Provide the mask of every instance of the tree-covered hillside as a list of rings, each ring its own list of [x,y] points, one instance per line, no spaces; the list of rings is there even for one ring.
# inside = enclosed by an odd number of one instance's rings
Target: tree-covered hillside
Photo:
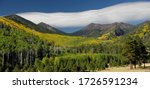
[[[80,36],[91,37],[99,37],[105,34],[109,34],[114,37],[115,36],[121,36],[125,34],[129,33],[133,31],[132,29],[134,29],[134,25],[129,24],[125,23],[119,23],[105,24],[100,24],[92,23],[88,25],[80,30],[76,32],[72,33],[72,35]]]
[[[91,71],[99,71],[109,67],[117,66],[121,66],[130,64],[132,69],[134,64],[134,68],[138,64],[141,68],[141,64],[145,63],[150,62],[149,58],[150,46],[150,22],[146,22],[139,25],[135,27],[135,28],[123,35],[117,36],[112,36],[112,32],[108,32],[96,38],[89,37],[71,36],[62,35],[45,33],[41,33],[22,24],[6,18],[2,17],[0,19],[0,71],[27,71],[46,72],[53,71],[58,72],[56,71],[63,72],[75,72],[75,71],[79,72],[84,71],[82,72]]]
[[[36,58],[41,59],[46,56],[49,57],[53,55],[53,43],[52,43],[42,40],[38,37],[31,34],[29,34],[24,31],[23,30],[14,28],[4,23],[0,22],[0,66],[0,71],[13,71],[13,69],[17,66],[19,67],[17,68],[22,68],[25,64],[32,65],[34,62]]]
[[[65,33],[53,27],[48,28],[44,26],[41,26],[39,23],[38,25],[32,22],[21,17],[17,15],[8,15],[10,16],[5,16],[5,18],[12,20],[16,22],[24,25],[27,26],[27,27],[35,30],[43,33],[52,33],[55,34],[53,33],[58,34],[65,34]]]
[[[55,34],[41,33],[35,30],[25,26],[26,25],[21,24],[6,18],[0,17],[0,22],[10,26],[14,28],[22,30],[30,34],[32,34],[39,37],[40,39],[50,41],[48,42],[53,42],[56,44],[54,45],[61,46],[77,46],[83,44],[85,42],[89,43],[89,41],[92,41],[96,39],[84,37],[74,36],[70,36]]]

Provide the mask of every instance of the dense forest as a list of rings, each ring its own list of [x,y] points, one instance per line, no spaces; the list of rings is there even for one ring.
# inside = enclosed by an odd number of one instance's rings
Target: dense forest
[[[134,28],[132,33],[130,33],[120,36],[114,36],[108,35],[109,33],[104,34],[98,38],[85,37],[73,36],[68,36],[62,35],[41,33],[29,28],[24,25],[8,19],[4,18],[0,18],[0,71],[13,72],[69,72],[79,72],[98,71],[103,70],[108,67],[130,65],[130,68],[136,68],[136,64],[138,67],[142,67],[142,63],[143,64],[150,62],[149,58],[150,42],[150,23],[145,23]],[[59,41],[59,43],[56,42]]]

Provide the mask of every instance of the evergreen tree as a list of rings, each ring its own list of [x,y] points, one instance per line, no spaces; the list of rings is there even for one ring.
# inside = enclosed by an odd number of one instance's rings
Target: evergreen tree
[[[135,36],[129,36],[126,43],[126,51],[125,49],[124,56],[126,56],[128,58],[130,65],[130,69],[134,68],[133,67],[133,64],[135,69],[136,67],[137,62],[141,68],[141,66],[142,62],[144,62],[144,64],[147,57],[147,53],[146,48],[143,43],[141,39],[139,38],[141,37]]]

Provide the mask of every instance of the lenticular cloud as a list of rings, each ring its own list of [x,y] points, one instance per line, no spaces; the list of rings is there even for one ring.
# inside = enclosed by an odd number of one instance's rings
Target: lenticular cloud
[[[41,22],[44,22],[48,24],[53,26],[62,28],[69,27],[82,27],[90,23],[97,23],[104,24],[116,22],[131,22],[143,20],[150,20],[150,2],[134,2],[130,3],[125,3],[112,6],[101,9],[96,10],[92,10],[80,12],[66,13],[61,12],[55,13],[48,13],[32,12],[22,13],[18,14],[18,15],[27,19],[37,24]]]

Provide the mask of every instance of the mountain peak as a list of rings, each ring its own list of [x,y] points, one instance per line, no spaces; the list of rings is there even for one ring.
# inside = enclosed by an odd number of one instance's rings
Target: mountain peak
[[[66,34],[66,33],[55,28],[46,23],[42,22],[38,23],[40,24],[36,24],[42,29],[46,29],[53,32],[54,33],[62,34]]]
[[[47,28],[51,28],[49,29],[53,28],[53,27],[43,22],[38,23],[40,24],[36,24],[39,26],[46,27]]]
[[[56,28],[53,27],[43,22],[38,23],[40,24],[36,24],[40,27],[46,29],[51,30],[55,32]]]
[[[12,20],[18,23],[23,24],[23,25],[35,30],[43,33],[49,33],[62,34],[66,34],[64,32],[60,31],[53,27],[47,24],[42,22],[38,24],[38,25],[20,16],[16,15],[8,15],[10,16],[5,16],[5,18]]]
[[[13,15],[4,16],[7,18],[20,18],[25,19],[23,18],[22,17],[15,14],[11,14]]]
[[[41,22],[38,24],[45,24],[47,23]]]
[[[73,35],[82,36],[94,37],[98,37],[104,34],[111,32],[114,34],[112,35],[119,36],[125,34],[129,32],[128,30],[132,29],[134,26],[133,25],[121,22],[114,22],[116,23],[108,24],[102,24],[92,23],[83,28],[79,31],[73,33]]]

